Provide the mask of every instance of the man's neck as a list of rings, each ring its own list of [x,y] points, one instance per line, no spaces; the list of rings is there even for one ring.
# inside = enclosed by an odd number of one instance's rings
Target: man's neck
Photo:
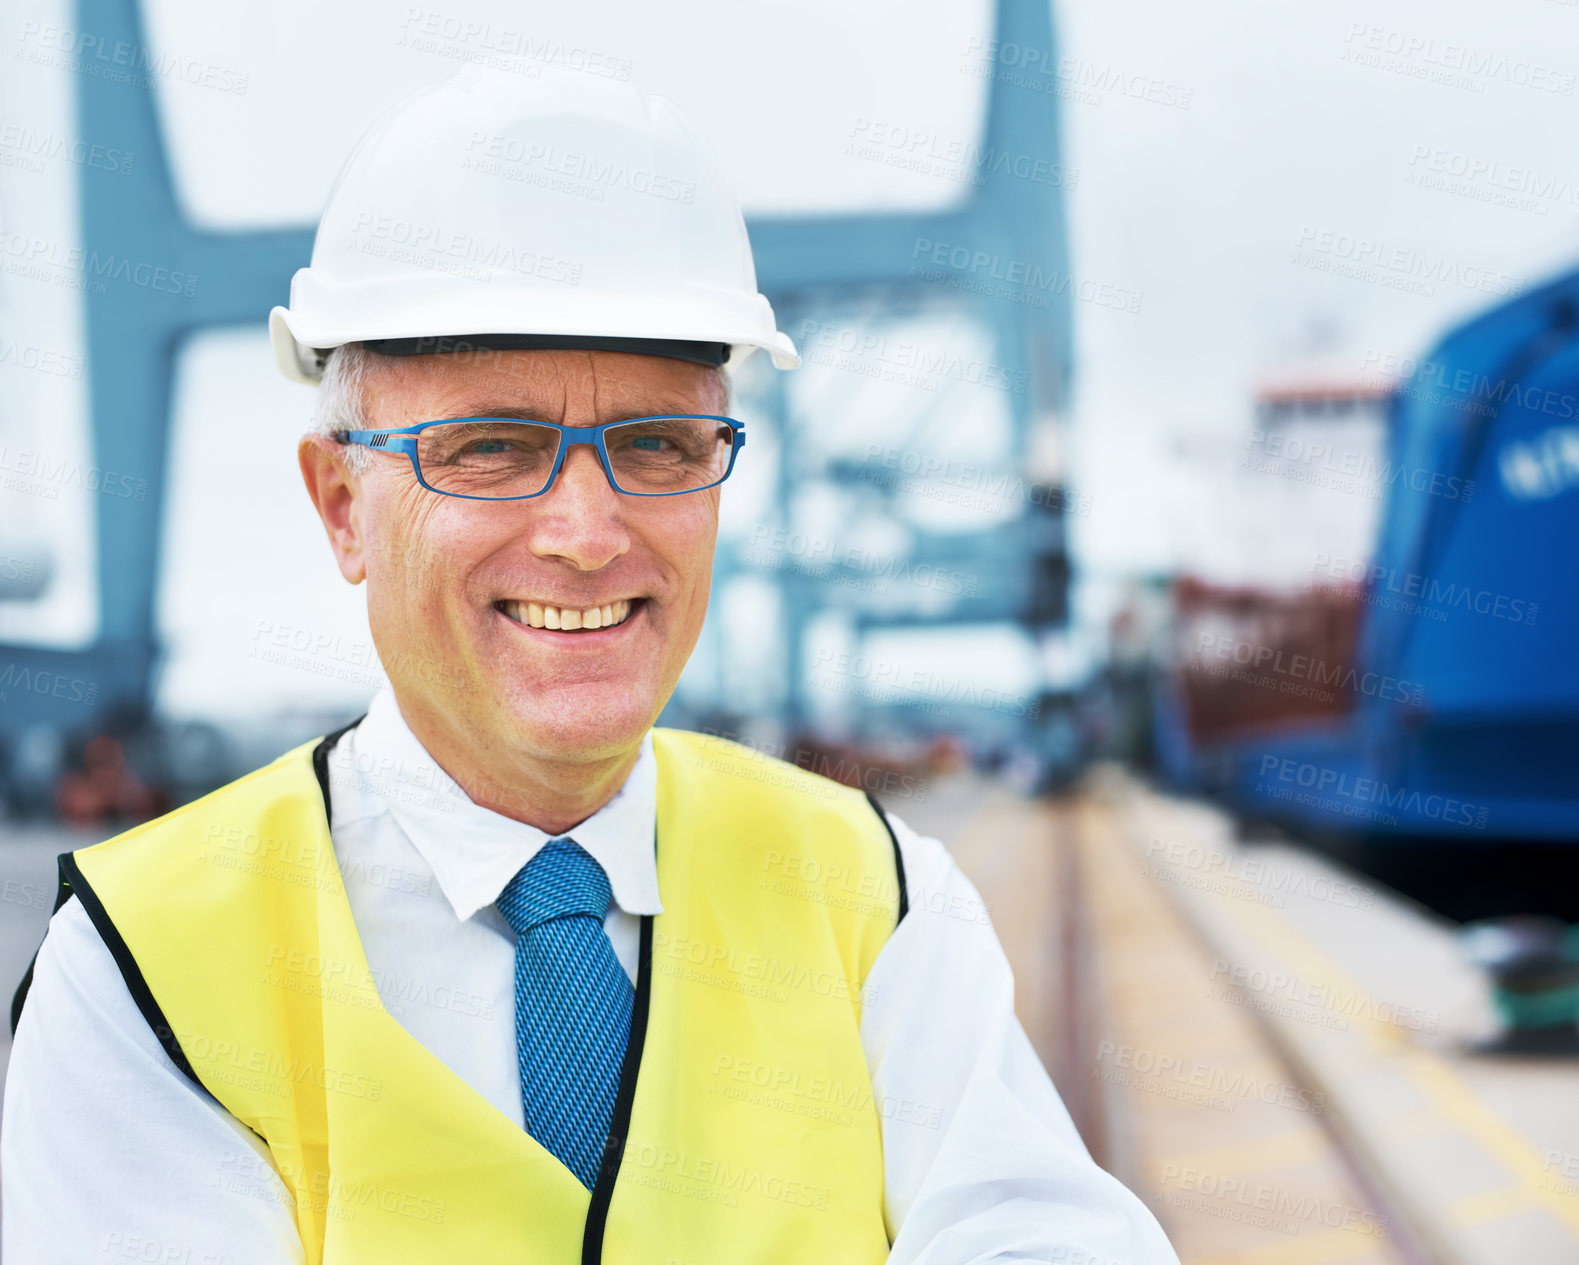
[[[640,753],[640,743],[606,758],[587,761],[546,760],[514,751],[494,749],[486,752],[486,764],[477,758],[474,745],[466,742],[439,716],[420,706],[408,707],[396,701],[407,727],[437,764],[479,806],[556,836],[565,834],[606,805],[623,786]]]

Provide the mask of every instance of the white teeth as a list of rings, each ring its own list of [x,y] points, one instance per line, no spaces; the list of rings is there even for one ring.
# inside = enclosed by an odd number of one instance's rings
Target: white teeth
[[[631,603],[628,599],[583,609],[561,608],[546,603],[507,601],[502,604],[506,614],[520,622],[532,627],[568,631],[584,629],[589,630],[612,627],[624,621],[630,615]]]

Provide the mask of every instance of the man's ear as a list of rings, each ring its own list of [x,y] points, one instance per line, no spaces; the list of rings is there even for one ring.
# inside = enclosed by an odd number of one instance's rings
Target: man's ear
[[[299,465],[307,491],[324,526],[338,566],[344,578],[352,584],[362,583],[366,575],[365,538],[362,522],[363,503],[358,477],[347,468],[344,447],[325,436],[310,433],[301,439],[298,449]]]

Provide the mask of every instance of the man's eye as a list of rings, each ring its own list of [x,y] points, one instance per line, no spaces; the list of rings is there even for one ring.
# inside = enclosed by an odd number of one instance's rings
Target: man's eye
[[[486,439],[476,441],[468,448],[471,452],[479,454],[492,454],[506,451],[507,445],[502,439]]]

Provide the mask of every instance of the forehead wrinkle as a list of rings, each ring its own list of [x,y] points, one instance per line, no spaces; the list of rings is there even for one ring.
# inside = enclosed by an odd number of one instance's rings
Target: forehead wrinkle
[[[592,394],[592,414],[595,421],[602,417],[599,394],[599,381],[596,362],[590,348],[580,353],[586,357],[587,372],[591,380]]]
[[[571,388],[569,378],[565,370],[565,361],[558,357],[552,357],[556,381],[559,388],[560,403],[559,408],[559,420],[564,423],[569,413]]]

